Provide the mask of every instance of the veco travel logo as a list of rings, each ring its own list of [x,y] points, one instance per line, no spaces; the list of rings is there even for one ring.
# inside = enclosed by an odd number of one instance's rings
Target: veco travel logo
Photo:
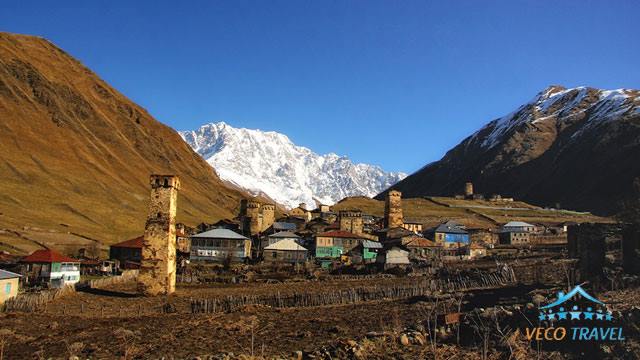
[[[622,327],[614,325],[614,318],[611,312],[607,309],[605,304],[587,293],[579,284],[568,293],[559,292],[557,300],[545,306],[540,307],[538,319],[540,323],[549,325],[525,329],[527,340],[548,341],[624,341]]]

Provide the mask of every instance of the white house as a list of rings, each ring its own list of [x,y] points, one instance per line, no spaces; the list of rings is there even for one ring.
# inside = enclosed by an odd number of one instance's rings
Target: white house
[[[27,277],[29,282],[39,282],[48,284],[51,288],[59,288],[68,285],[72,285],[80,281],[80,261],[63,255],[51,249],[37,250],[20,261],[27,264]]]

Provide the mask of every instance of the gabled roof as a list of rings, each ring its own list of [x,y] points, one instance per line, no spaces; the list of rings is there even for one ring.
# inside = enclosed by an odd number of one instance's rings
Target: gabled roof
[[[293,223],[283,222],[274,222],[272,225],[273,229],[278,230],[295,230],[297,227],[297,225]]]
[[[29,263],[50,263],[57,262],[79,262],[79,260],[74,259],[61,254],[54,250],[48,249],[41,250],[37,250],[28,256],[22,259],[22,262]]]
[[[144,237],[145,236],[140,236],[133,239],[127,240],[110,246],[113,248],[113,247],[120,248],[137,248],[141,249]]]
[[[327,237],[340,238],[359,238],[361,237],[357,235],[347,231],[339,230],[335,230],[337,231],[331,231],[318,234],[317,236]]]
[[[4,270],[0,269],[0,280],[10,279],[22,277],[22,275],[11,272]]]
[[[266,247],[265,246],[265,250],[275,250],[296,251],[306,251],[308,250],[297,243],[297,242],[292,239],[282,239],[284,240],[277,241],[277,242]]]
[[[502,226],[505,227],[534,227],[534,225],[525,222],[519,221],[512,221]]]
[[[383,245],[380,243],[381,242],[364,239],[363,241],[362,239],[362,246],[366,248],[383,248]]]
[[[440,245],[436,243],[435,242],[425,238],[417,236],[414,236],[408,241],[404,244],[407,247],[417,248],[430,247],[440,247]]]
[[[245,236],[239,234],[231,230],[222,228],[213,229],[199,234],[194,235],[191,237],[201,238],[224,239],[248,240]]]
[[[299,238],[301,237],[292,232],[288,231],[282,231],[268,236],[271,238]]]
[[[451,221],[448,222],[440,225],[435,229],[435,232],[454,234],[468,234],[468,232],[461,227],[461,225]]]

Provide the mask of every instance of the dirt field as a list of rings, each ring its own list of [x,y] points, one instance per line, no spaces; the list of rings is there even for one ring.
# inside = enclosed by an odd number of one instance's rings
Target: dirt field
[[[24,358],[36,353],[46,358],[70,356],[70,347],[78,348],[82,342],[82,355],[94,358],[110,358],[122,356],[126,350],[146,358],[156,358],[169,354],[179,359],[228,352],[236,354],[250,354],[252,337],[254,353],[272,356],[288,356],[295,350],[309,351],[324,345],[329,345],[342,338],[356,338],[364,336],[368,332],[401,330],[405,325],[415,323],[422,313],[426,313],[428,306],[423,303],[411,303],[407,301],[394,301],[372,302],[354,305],[315,307],[292,309],[277,309],[250,305],[233,313],[210,315],[206,314],[190,315],[182,308],[173,314],[163,314],[158,310],[167,300],[181,308],[191,296],[223,296],[226,292],[235,294],[268,293],[305,288],[320,291],[338,286],[344,288],[362,283],[362,281],[342,281],[340,285],[330,282],[323,283],[261,284],[238,286],[223,286],[211,288],[182,287],[170,298],[144,298],[133,295],[133,287],[129,285],[94,293],[81,292],[56,301],[49,306],[46,313],[30,314],[0,314],[2,326],[15,332],[8,338],[6,352],[8,358]],[[97,316],[102,306],[106,309],[103,317]],[[81,304],[85,304],[84,313],[79,313]],[[395,281],[399,279],[383,279],[382,282]]]
[[[364,302],[359,304],[294,308],[277,308],[249,305],[232,312],[215,314],[190,314],[189,304],[190,298],[204,298],[298,292],[323,292],[360,286],[378,286],[419,281],[414,278],[383,278],[378,279],[315,281],[269,284],[252,283],[235,285],[179,286],[175,296],[146,298],[135,295],[135,284],[121,284],[104,289],[78,293],[61,298],[50,304],[44,312],[0,314],[0,343],[6,342],[4,359],[46,358],[65,359],[74,356],[81,358],[142,358],[147,359],[166,358],[189,359],[234,354],[228,358],[252,355],[268,358],[290,358],[294,352],[315,353],[323,349],[344,349],[339,354],[320,358],[404,359],[433,358],[435,353],[454,359],[481,358],[477,345],[454,346],[450,343],[439,343],[434,349],[427,342],[402,344],[401,334],[424,324],[435,304],[422,297],[395,301],[387,300]],[[633,323],[634,316],[639,317],[640,291],[633,289],[602,294],[601,298]],[[514,295],[513,291],[498,290],[466,294],[464,312],[486,307],[479,302],[485,301],[492,306]],[[526,358],[533,350],[517,333],[509,338],[510,346]],[[487,358],[509,358],[508,347],[492,345]],[[640,354],[634,338],[629,344],[630,349],[614,348],[612,354]],[[515,295],[529,303],[529,288],[525,288]],[[566,354],[546,353],[542,358],[566,358]],[[172,303],[172,313],[163,313],[163,304]],[[537,290],[553,297],[554,290]],[[461,342],[471,342],[467,332]]]

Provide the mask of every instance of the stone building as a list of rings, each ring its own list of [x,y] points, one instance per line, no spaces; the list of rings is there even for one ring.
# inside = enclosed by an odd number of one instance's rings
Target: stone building
[[[305,203],[300,203],[299,206],[289,211],[289,216],[294,217],[302,218],[306,222],[310,221],[312,216],[311,212],[307,209],[307,207]]]
[[[208,231],[191,236],[191,260],[198,261],[205,261],[222,263],[227,262],[244,262],[251,258],[252,241],[246,237],[227,229],[213,229]]]
[[[473,183],[471,182],[466,182],[465,184],[464,193],[465,197],[470,198],[472,198],[474,194],[473,187]]]
[[[244,199],[241,200],[239,217],[240,223],[240,231],[246,236],[252,236],[257,235],[265,231],[271,227],[275,220],[275,204],[262,204],[255,200],[248,200]]]
[[[339,212],[339,230],[348,232],[356,234],[363,234],[363,221],[362,212],[359,210],[345,210]]]
[[[387,228],[402,227],[404,222],[403,217],[402,203],[401,196],[401,192],[394,190],[390,190],[387,194],[385,202],[384,225]]]
[[[263,205],[262,206],[262,221],[261,232],[265,231],[271,227],[275,220],[275,205],[273,204],[265,204]]]
[[[421,222],[415,221],[405,221],[402,226],[404,228],[417,234],[422,233],[423,231],[423,225]]]
[[[151,198],[148,216],[146,221],[144,237],[142,245],[140,270],[138,278],[138,290],[146,296],[154,296],[164,294],[172,294],[175,290],[176,262],[176,252],[175,241],[176,235],[175,220],[177,205],[177,197],[180,186],[179,177],[172,175],[151,175],[150,179],[151,191]]]

